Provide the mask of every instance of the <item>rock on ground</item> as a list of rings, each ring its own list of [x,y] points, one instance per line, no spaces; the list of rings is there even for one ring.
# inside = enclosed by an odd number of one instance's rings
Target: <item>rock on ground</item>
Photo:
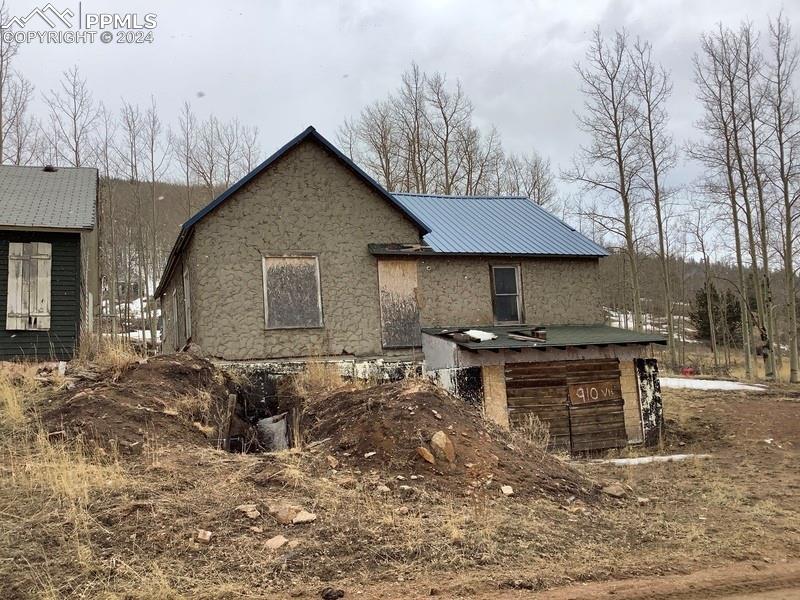
[[[430,441],[432,450],[435,457],[441,460],[445,460],[450,463],[455,462],[455,447],[451,439],[445,432],[440,430],[438,431],[432,436]]]

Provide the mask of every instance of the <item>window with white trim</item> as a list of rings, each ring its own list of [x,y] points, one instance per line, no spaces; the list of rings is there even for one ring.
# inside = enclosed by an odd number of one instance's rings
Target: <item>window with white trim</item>
[[[38,242],[23,243],[9,242],[7,290],[6,330],[49,330],[51,323],[51,281],[52,247],[50,243]]]
[[[318,256],[272,256],[263,258],[263,286],[265,314],[265,325],[267,329],[312,328],[323,327],[323,320]]]
[[[494,319],[496,324],[517,324],[522,322],[523,318],[520,273],[518,265],[495,265],[491,266],[492,274],[492,292]]]

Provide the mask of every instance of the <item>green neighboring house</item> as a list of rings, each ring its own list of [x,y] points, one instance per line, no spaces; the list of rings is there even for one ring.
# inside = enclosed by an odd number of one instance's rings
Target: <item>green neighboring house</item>
[[[98,247],[97,225],[98,173],[95,168],[37,167],[0,165],[0,303],[5,313],[0,324],[0,360],[67,360],[73,357],[82,331],[91,329],[99,304]]]

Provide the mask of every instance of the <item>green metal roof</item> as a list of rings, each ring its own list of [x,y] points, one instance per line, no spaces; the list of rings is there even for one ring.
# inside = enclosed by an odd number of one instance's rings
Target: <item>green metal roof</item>
[[[430,328],[422,328],[424,333],[447,339],[470,351],[533,348],[541,349],[589,346],[666,344],[667,340],[664,336],[652,333],[643,333],[602,325],[549,325],[543,326],[521,325],[508,325],[504,326],[489,326]],[[479,341],[464,335],[464,331],[475,330],[495,335],[494,339]],[[534,330],[546,330],[546,339],[538,339],[534,331]]]

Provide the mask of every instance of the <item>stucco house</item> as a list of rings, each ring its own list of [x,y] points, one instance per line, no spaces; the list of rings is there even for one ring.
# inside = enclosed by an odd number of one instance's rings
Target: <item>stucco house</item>
[[[654,438],[660,426],[660,400],[655,362],[649,356],[650,343],[664,343],[664,338],[606,327],[598,295],[599,261],[607,251],[527,199],[394,194],[384,189],[310,126],[182,225],[156,293],[162,302],[164,351],[175,351],[191,340],[212,358],[227,364],[249,364],[274,373],[287,372],[309,360],[335,361],[355,374],[378,370],[386,374],[401,366],[420,365],[428,376],[470,401],[482,403],[486,416],[507,427],[533,414],[550,423],[553,440],[574,450],[613,447]]]
[[[0,330],[0,360],[68,360],[75,354],[81,331],[90,328],[98,309],[99,295],[97,216],[98,170],[91,168],[41,167],[0,165],[0,303],[5,311],[5,318]]]

